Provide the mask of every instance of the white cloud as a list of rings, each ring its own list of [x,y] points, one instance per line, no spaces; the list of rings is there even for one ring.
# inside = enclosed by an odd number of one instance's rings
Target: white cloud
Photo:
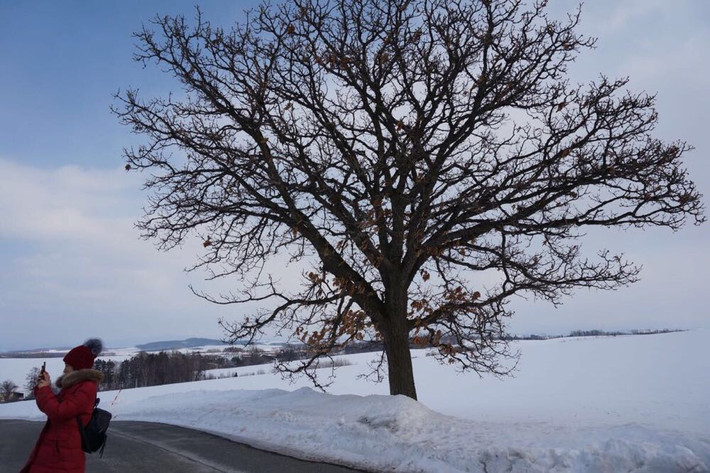
[[[110,240],[117,230],[125,237],[132,227],[129,223],[139,208],[138,181],[136,177],[127,177],[125,172],[114,170],[103,171],[82,169],[74,166],[68,166],[55,169],[43,169],[24,166],[0,158],[0,211],[9,218],[0,221],[0,236],[7,238],[19,238],[37,241],[46,241],[59,239],[90,240],[101,238]]]
[[[606,32],[627,28],[635,19],[651,15],[663,15],[670,9],[678,7],[673,2],[669,2],[662,0],[626,0],[613,3],[611,11],[606,10],[605,21],[601,23],[605,28]]]
[[[4,217],[0,222],[0,260],[4,270],[0,277],[0,311],[8,332],[21,332],[55,340],[64,338],[61,332],[72,332],[66,325],[92,327],[97,331],[112,333],[127,337],[136,332],[162,334],[176,332],[183,326],[194,332],[219,336],[214,307],[192,295],[187,286],[202,275],[186,275],[183,270],[194,261],[194,250],[174,251],[169,254],[158,252],[151,243],[140,239],[134,223],[140,216],[142,195],[139,191],[140,176],[126,175],[124,170],[90,170],[72,166],[50,169],[31,167],[0,159],[0,211]],[[0,335],[0,348],[11,342]],[[25,314],[23,320],[13,316],[20,313]]]

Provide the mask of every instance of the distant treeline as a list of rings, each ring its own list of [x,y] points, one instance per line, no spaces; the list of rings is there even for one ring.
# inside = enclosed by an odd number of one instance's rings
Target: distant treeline
[[[567,336],[561,335],[552,336],[542,335],[530,335],[526,336],[508,335],[504,338],[511,341],[518,340],[543,340],[560,338],[583,337],[607,337],[635,335],[647,335],[671,333],[685,331],[680,329],[661,329],[659,330],[642,330],[620,331],[588,330],[577,330],[570,332]]]
[[[153,353],[141,352],[129,359],[122,362],[98,359],[93,367],[103,373],[104,379],[100,386],[101,390],[112,390],[196,381],[207,379],[205,374],[208,370],[265,364],[278,360],[283,361],[292,361],[306,356],[305,350],[292,346],[287,346],[274,353],[269,353],[255,347],[248,349],[233,347],[227,348],[220,354],[185,353],[177,352],[165,352]]]
[[[107,390],[142,387],[201,380],[205,369],[205,361],[200,354],[167,353],[163,352],[155,354],[142,352],[130,359],[122,362],[115,362],[111,360],[96,360],[94,368],[103,373],[104,379],[99,388]]]

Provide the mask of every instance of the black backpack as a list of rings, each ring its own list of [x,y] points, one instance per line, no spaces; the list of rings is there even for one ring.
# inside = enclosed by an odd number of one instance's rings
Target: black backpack
[[[79,417],[76,417],[82,441],[82,451],[89,453],[93,453],[100,450],[100,455],[102,458],[107,438],[106,432],[109,426],[110,421],[112,417],[111,413],[97,407],[101,399],[97,398],[94,407],[91,418],[87,425],[83,426]]]

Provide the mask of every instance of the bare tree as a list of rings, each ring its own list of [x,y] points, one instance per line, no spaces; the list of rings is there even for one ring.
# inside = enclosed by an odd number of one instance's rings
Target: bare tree
[[[8,379],[0,383],[0,399],[5,402],[12,401],[13,393],[17,390],[18,386],[12,381]]]
[[[480,372],[504,373],[509,369],[499,360],[510,351],[502,338],[510,297],[528,293],[556,304],[576,288],[613,289],[636,281],[640,269],[622,256],[603,249],[592,255],[581,250],[580,238],[588,227],[681,227],[688,218],[699,224],[704,220],[701,197],[680,162],[690,146],[683,142],[665,143],[651,136],[657,122],[653,96],[626,90],[627,79],[600,78],[586,85],[571,84],[566,78],[568,64],[595,41],[576,34],[579,10],[561,21],[550,18],[544,0],[528,5],[521,0],[297,0],[249,12],[231,31],[213,27],[197,11],[193,26],[182,17],[162,17],[138,34],[137,61],[157,64],[181,81],[183,94],[145,100],[134,89],[118,95],[115,113],[147,141],[126,151],[127,167],[151,170],[145,186],[153,192],[146,215],[138,226],[163,249],[171,249],[192,234],[204,239],[205,255],[192,269],[207,268],[212,278],[241,277],[240,293],[202,297],[225,304],[262,300],[264,310],[240,321],[222,323],[232,339],[256,337],[267,325],[292,334],[308,344],[312,357],[299,365],[282,365],[281,369],[313,375],[321,358],[353,341],[373,337],[383,341],[391,393],[416,397],[409,342],[436,346],[441,359]],[[263,268],[280,253],[306,267],[300,288],[281,283]]]
[[[34,390],[37,386],[41,372],[39,368],[33,367],[27,374],[25,379],[25,383],[24,387],[27,393],[28,393],[27,398],[30,399],[34,398]]]

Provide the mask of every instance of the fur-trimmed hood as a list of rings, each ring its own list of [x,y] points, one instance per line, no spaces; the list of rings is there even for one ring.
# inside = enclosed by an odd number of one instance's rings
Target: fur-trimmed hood
[[[93,381],[99,384],[103,379],[103,375],[100,371],[92,369],[80,369],[61,376],[56,381],[56,386],[60,388],[67,388],[84,381]]]

